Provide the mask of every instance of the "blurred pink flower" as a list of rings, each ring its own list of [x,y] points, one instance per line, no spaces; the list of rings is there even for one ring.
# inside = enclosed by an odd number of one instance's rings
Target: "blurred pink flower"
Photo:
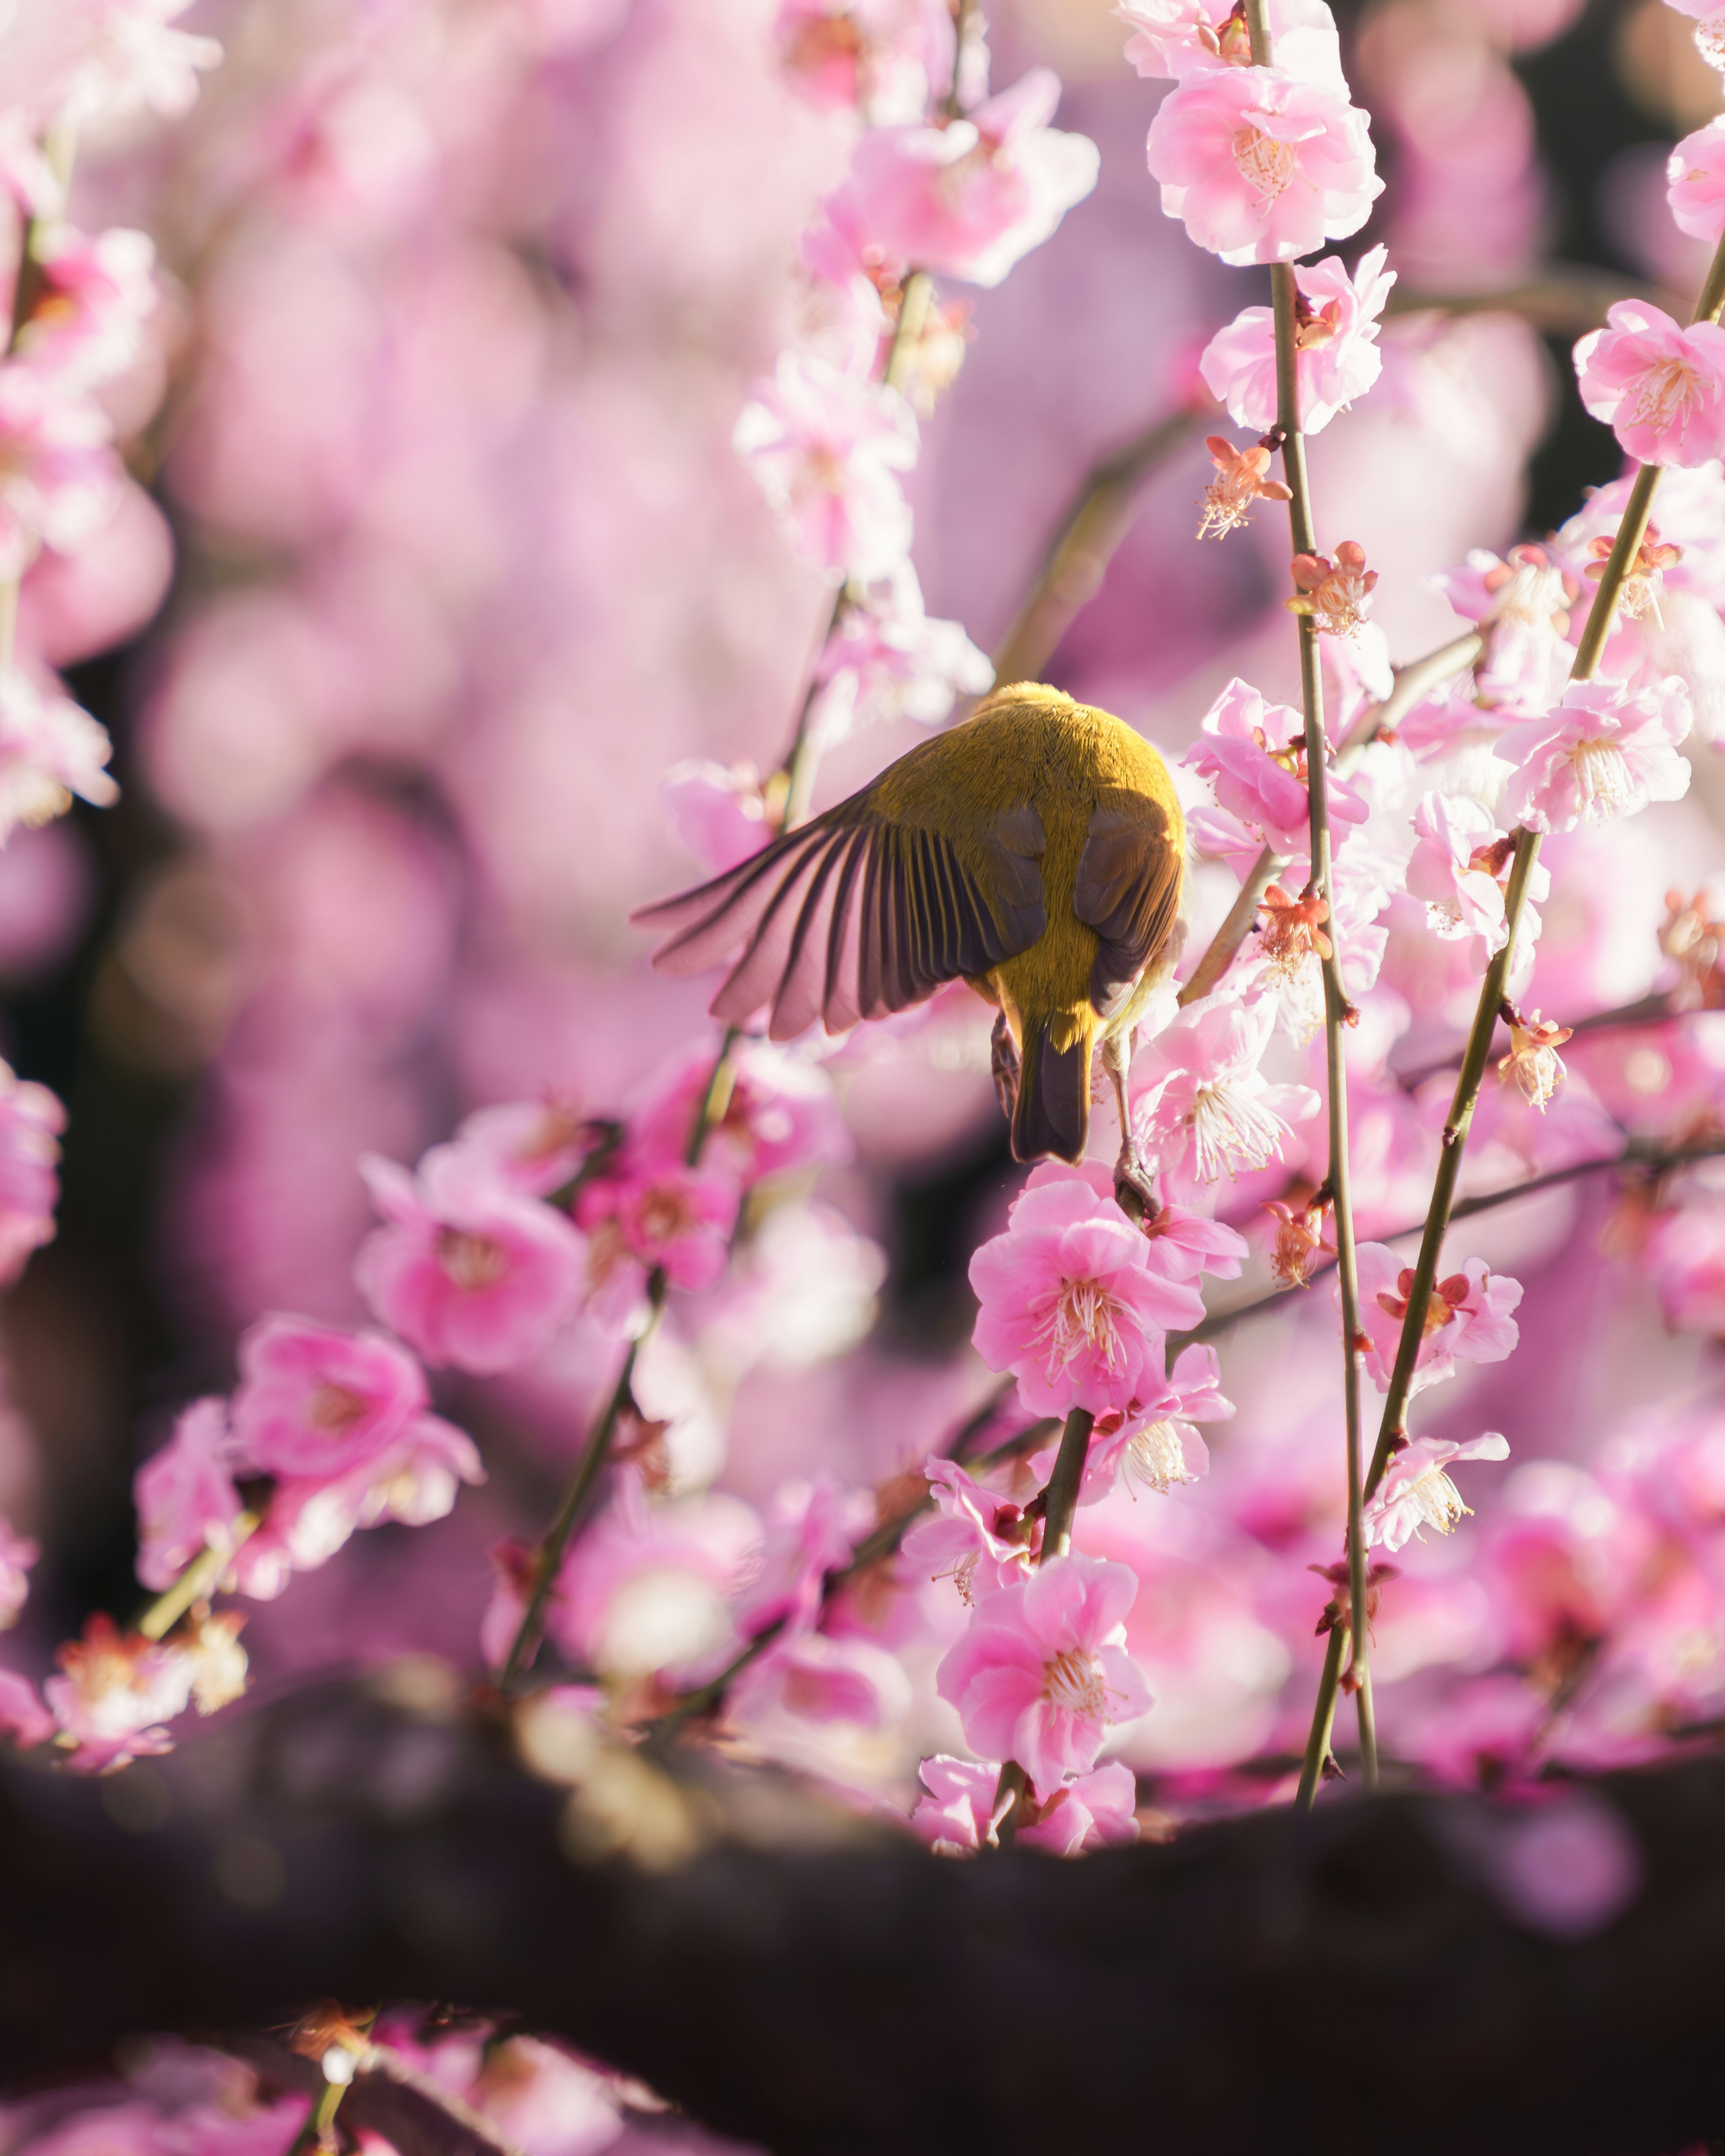
[[[1672,151],[1667,166],[1670,208],[1680,231],[1715,244],[1725,233],[1725,118],[1717,119],[1682,138]]]
[[[1501,1500],[1483,1527],[1480,1568],[1512,1658],[1530,1666],[1555,1655],[1568,1656],[1605,1637],[1622,1619],[1653,1554],[1651,1536],[1633,1503],[1620,1504],[1587,1470],[1568,1461],[1533,1460],[1522,1465],[1507,1480]]]
[[[458,1126],[451,1143],[481,1163],[510,1188],[531,1197],[544,1197],[571,1180],[603,1134],[591,1120],[581,1116],[571,1102],[553,1095],[538,1101],[501,1103],[473,1111]]]
[[[0,1666],[0,1733],[19,1748],[28,1748],[48,1741],[58,1726],[33,1683],[14,1670]]]
[[[63,226],[42,259],[43,291],[14,347],[23,362],[41,372],[63,392],[86,390],[124,373],[143,349],[143,325],[158,302],[153,273],[156,253],[153,241],[144,232],[115,227],[92,237]]]
[[[866,1730],[889,1730],[901,1722],[911,1702],[911,1686],[901,1661],[889,1650],[865,1638],[803,1631],[777,1640],[746,1670],[726,1698],[730,1717],[745,1729],[777,1712],[818,1726],[840,1723]]]
[[[199,74],[219,64],[223,49],[214,39],[170,27],[192,5],[192,0],[97,0],[83,9],[85,19],[74,69],[62,91],[65,116],[71,125],[80,128],[147,109],[165,119],[183,116],[198,98]]]
[[[1202,735],[1182,762],[1212,781],[1220,807],[1256,829],[1277,852],[1290,855],[1304,854],[1309,846],[1309,811],[1302,716],[1288,706],[1269,704],[1255,688],[1236,677],[1222,690],[1202,719]],[[1347,837],[1346,827],[1365,821],[1368,805],[1351,786],[1331,772],[1327,791],[1337,845]]]
[[[194,1402],[178,1416],[171,1440],[141,1466],[133,1481],[140,1547],[135,1568],[140,1583],[156,1594],[165,1590],[204,1548],[230,1550],[233,1528],[244,1507],[234,1480],[235,1445],[229,1435],[227,1402],[215,1396]]]
[[[676,836],[687,850],[711,874],[720,874],[759,850],[771,837],[758,772],[752,763],[721,764],[709,759],[685,759],[672,766],[660,784],[660,798]]]
[[[1017,1375],[1020,1402],[1034,1415],[1062,1415],[1081,1407],[1098,1414],[1162,1391],[1164,1332],[1199,1322],[1203,1299],[1188,1282],[1169,1278],[1153,1257],[1153,1246],[1109,1199],[1101,1199],[1086,1182],[1075,1178],[1028,1188],[1013,1208],[1006,1232],[980,1246],[971,1259],[968,1276],[980,1303],[973,1337],[976,1349],[990,1368]]]
[[[782,0],[773,33],[786,73],[800,93],[820,110],[856,110],[871,126],[921,121],[932,97],[942,95],[952,77],[955,49],[952,16],[944,0]]]
[[[1317,1096],[1304,1086],[1271,1083],[1259,1067],[1275,1034],[1278,1003],[1274,996],[1245,997],[1225,988],[1190,1004],[1147,1045],[1140,1067],[1149,1074],[1132,1091],[1132,1122],[1140,1145],[1178,1192],[1197,1192],[1281,1158],[1293,1122],[1307,1119],[1318,1111]]]
[[[1693,468],[1725,452],[1725,330],[1709,321],[1684,326],[1658,308],[1640,300],[1615,302],[1607,311],[1607,327],[1589,332],[1575,344],[1574,360],[1583,402],[1594,416],[1610,424],[1626,454],[1641,462]]]
[[[18,1080],[10,1067],[0,1062],[0,1286],[16,1279],[32,1251],[52,1240],[55,1233],[54,1210],[59,1197],[59,1135],[66,1127],[66,1111],[51,1091],[33,1081]]]
[[[850,1159],[853,1149],[836,1104],[832,1079],[821,1066],[796,1050],[760,1040],[741,1040],[732,1045],[731,1089],[709,1132],[702,1160],[725,1168],[745,1185],[773,1176]],[[716,1041],[680,1052],[631,1096],[625,1109],[633,1145],[644,1157],[680,1159],[687,1146],[696,1112],[711,1085],[720,1049]]]
[[[1089,138],[1050,127],[1061,92],[1054,71],[1039,66],[968,113],[944,125],[870,128],[856,141],[850,177],[824,205],[829,221],[861,250],[872,247],[896,268],[913,266],[984,287],[998,285],[1024,255],[1052,235],[1065,213],[1095,188],[1101,155]]]
[[[725,1269],[742,1194],[735,1175],[723,1164],[691,1168],[678,1155],[643,1145],[626,1147],[614,1172],[597,1177],[583,1186],[576,1200],[576,1217],[588,1237],[587,1273],[598,1306],[608,1317],[621,1318],[644,1289],[646,1276],[661,1269],[672,1286],[694,1292],[712,1286]]]
[[[1678,1201],[1656,1215],[1640,1254],[1655,1284],[1665,1322],[1674,1332],[1696,1333],[1712,1339],[1725,1336],[1725,1194],[1708,1185],[1692,1183],[1677,1192]]]
[[[583,1240],[565,1216],[515,1191],[467,1153],[444,1145],[425,1154],[416,1176],[373,1153],[361,1157],[360,1171],[386,1224],[367,1238],[355,1257],[354,1278],[373,1312],[430,1362],[486,1375],[511,1368],[537,1353],[572,1313],[578,1301],[586,1252]]]
[[[829,746],[862,726],[902,716],[922,725],[936,726],[949,716],[957,696],[979,696],[993,684],[993,667],[957,623],[928,618],[914,569],[906,559],[894,575],[865,588],[858,602],[845,609],[834,633],[827,639],[816,665],[820,690],[813,719],[822,746]]]
[[[55,1656],[62,1673],[47,1679],[42,1691],[59,1729],[75,1747],[73,1763],[80,1771],[100,1772],[172,1748],[165,1725],[190,1705],[197,1672],[193,1656],[180,1646],[120,1632],[108,1616],[98,1611],[87,1620],[81,1639],[65,1642]]]
[[[29,1585],[28,1573],[40,1553],[35,1541],[18,1535],[8,1521],[0,1517],[0,1630],[11,1626],[28,1600]]]
[[[378,1333],[350,1334],[295,1317],[271,1314],[244,1333],[238,1349],[241,1380],[232,1406],[232,1458],[246,1471],[333,1481],[375,1460],[429,1402],[424,1375],[415,1358],[395,1342]]]
[[[925,1572],[933,1579],[952,1578],[966,1604],[1029,1575],[1040,1543],[1040,1523],[1026,1518],[1020,1507],[980,1486],[954,1460],[931,1457],[925,1470],[937,1516],[914,1524],[900,1543],[900,1556],[915,1573]]]
[[[105,767],[112,748],[106,730],[54,685],[46,689],[16,666],[0,674],[0,843],[18,824],[40,825],[66,812],[74,793],[96,806],[107,807],[119,798],[119,788]]]
[[[1365,253],[1352,275],[1336,256],[1293,270],[1298,298],[1297,361],[1301,419],[1305,433],[1314,434],[1377,382],[1384,363],[1377,346],[1380,316],[1397,274],[1384,270],[1388,250],[1381,245]],[[1198,362],[1206,384],[1227,408],[1235,424],[1265,434],[1277,424],[1274,320],[1271,307],[1249,307],[1211,339]]]
[[[867,580],[889,574],[910,547],[911,515],[896,474],[915,465],[918,439],[916,416],[898,391],[845,375],[821,358],[786,352],[772,380],[759,382],[735,424],[733,446],[751,468],[791,542],[806,557],[836,578],[850,575]]]
[[[742,1644],[730,1600],[752,1577],[758,1580],[762,1525],[754,1510],[728,1493],[712,1493],[655,1506],[617,1503],[571,1548],[545,1609],[546,1631],[571,1662],[624,1677],[668,1672],[672,1682],[709,1677]],[[511,1599],[518,1607],[522,1583],[518,1562],[507,1550],[496,1554],[504,1576],[484,1625],[486,1651],[501,1661],[520,1620],[508,1619]]]
[[[1461,1270],[1439,1281],[1430,1294],[1410,1387],[1413,1394],[1452,1375],[1456,1358],[1480,1363],[1502,1361],[1514,1350],[1520,1334],[1512,1315],[1523,1296],[1522,1285],[1507,1275],[1493,1274],[1476,1257],[1465,1260]],[[1372,1343],[1364,1356],[1365,1366],[1380,1390],[1387,1392],[1414,1281],[1414,1270],[1383,1243],[1361,1243],[1358,1250],[1361,1320]],[[1339,1281],[1332,1291],[1339,1310]]]
[[[124,470],[110,444],[111,424],[99,406],[18,358],[0,362],[0,573],[17,578],[44,544],[62,552],[75,552],[113,512],[121,487]]]
[[[1123,1763],[1113,1762],[1064,1783],[1040,1804],[1031,1799],[1022,1806],[1026,1816],[1015,1827],[1015,1845],[1036,1848],[1056,1856],[1075,1856],[1093,1848],[1130,1842],[1137,1839],[1136,1777]],[[912,1829],[938,1853],[956,1855],[976,1851],[989,1841],[993,1798],[1000,1771],[999,1764],[938,1755],[922,1761],[918,1772],[925,1790],[910,1816]]]
[[[1507,728],[1499,742],[1499,753],[1518,766],[1506,793],[1506,813],[1517,823],[1542,831],[1563,832],[1635,814],[1652,802],[1679,800],[1688,791],[1691,766],[1676,752],[1691,728],[1692,706],[1687,690],[1676,676],[1646,689],[1627,692],[1620,685],[1596,680],[1571,682],[1551,711]]]
[[[1132,31],[1123,54],[1142,78],[1180,80],[1191,73],[1220,64],[1240,66],[1250,64],[1250,40],[1243,15],[1232,0],[1125,0],[1112,11]],[[1270,0],[1266,17],[1275,65],[1282,74],[1338,89],[1346,88],[1334,17],[1323,0]]]
[[[1488,1433],[1462,1445],[1428,1437],[1415,1439],[1392,1457],[1378,1488],[1365,1507],[1361,1518],[1367,1546],[1397,1551],[1428,1526],[1445,1535],[1470,1509],[1463,1503],[1446,1470],[1458,1460],[1477,1459],[1502,1460],[1509,1455],[1509,1445],[1500,1434]]]
[[[1289,261],[1316,251],[1327,239],[1347,238],[1363,225],[1384,184],[1376,174],[1366,115],[1351,105],[1339,87],[1295,80],[1281,69],[1250,66],[1213,68],[1187,74],[1164,100],[1152,122],[1147,149],[1150,172],[1161,183],[1163,213],[1184,222],[1190,239],[1231,264]]]
[[[1073,1553],[1046,1562],[1028,1583],[1004,1589],[978,1605],[965,1633],[942,1661],[936,1676],[938,1694],[958,1710],[967,1742],[980,1756],[1014,1759],[1025,1768],[1040,1801],[1051,1796],[1066,1775],[1090,1772],[1111,1724],[1141,1716],[1152,1704],[1141,1673],[1123,1650],[1126,1616],[1137,1594],[1138,1581],[1131,1567]]]
[[[767,1515],[762,1537],[734,1604],[737,1629],[746,1637],[753,1637],[771,1625],[780,1624],[791,1634],[811,1629],[820,1612],[824,1576],[849,1564],[853,1548],[872,1522],[873,1507],[865,1493],[847,1490],[829,1475],[814,1481],[791,1481],[780,1484]]]
[[[1551,1717],[1548,1699],[1519,1676],[1506,1674],[1478,1677],[1447,1689],[1440,1702],[1399,1737],[1399,1745],[1430,1773],[1445,1782],[1463,1787],[1497,1789],[1522,1779],[1540,1733]]]

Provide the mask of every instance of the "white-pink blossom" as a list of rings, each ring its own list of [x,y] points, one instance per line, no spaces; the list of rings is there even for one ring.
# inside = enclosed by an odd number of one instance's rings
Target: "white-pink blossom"
[[[1293,1124],[1317,1112],[1318,1097],[1305,1086],[1272,1083],[1260,1069],[1276,1024],[1277,1001],[1271,994],[1247,998],[1225,988],[1187,1005],[1146,1050],[1132,1096],[1133,1129],[1147,1158],[1174,1180],[1174,1189],[1196,1194],[1224,1177],[1256,1170],[1281,1155]]]
[[[167,120],[182,116],[198,99],[200,74],[220,64],[223,49],[216,40],[172,27],[193,0],[101,0],[83,10],[85,20],[75,66],[62,92],[64,113],[70,125],[81,128],[125,116],[145,108]]]
[[[1508,1456],[1510,1447],[1502,1435],[1489,1432],[1475,1440],[1461,1444],[1426,1437],[1414,1440],[1390,1459],[1378,1487],[1366,1505],[1362,1517],[1366,1545],[1395,1552],[1428,1526],[1446,1535],[1460,1518],[1469,1512],[1446,1470],[1456,1462],[1471,1459],[1502,1460]]]
[[[1049,69],[1039,66],[964,116],[938,126],[870,127],[856,141],[850,177],[824,205],[831,223],[861,249],[872,246],[894,267],[913,266],[984,287],[996,286],[1023,256],[1050,236],[1067,211],[1095,188],[1101,153],[1088,138],[1050,126],[1061,93],[1059,78]]]
[[[916,462],[918,437],[916,418],[908,403],[894,389],[842,373],[821,358],[788,352],[781,355],[774,377],[757,383],[733,431],[733,447],[751,467],[768,502],[797,550],[830,574],[871,579],[889,575],[909,549],[911,516],[896,475]]]
[[[1582,400],[1593,415],[1611,425],[1625,452],[1641,463],[1695,467],[1725,452],[1725,330],[1707,321],[1685,326],[1651,303],[1635,300],[1616,302],[1607,311],[1607,326],[1581,338],[1574,351]]]
[[[1307,434],[1314,434],[1377,382],[1384,363],[1377,343],[1381,314],[1397,275],[1384,269],[1388,249],[1380,245],[1366,252],[1352,276],[1337,256],[1293,269],[1298,298],[1297,372],[1301,424]],[[1199,362],[1203,379],[1236,424],[1265,434],[1276,424],[1278,407],[1273,310],[1266,306],[1248,307],[1209,341]]]
[[[0,1286],[15,1280],[33,1250],[53,1240],[55,1232],[54,1211],[59,1195],[59,1134],[66,1128],[65,1110],[50,1090],[32,1081],[19,1081],[8,1065],[0,1061]]]
[[[926,1473],[937,1516],[913,1525],[901,1543],[901,1555],[911,1576],[925,1572],[930,1578],[952,1578],[966,1603],[1028,1576],[1033,1567],[1037,1542],[1036,1522],[1025,1517],[1022,1507],[980,1486],[956,1460],[935,1456],[927,1462]]]
[[[1123,54],[1142,78],[1178,80],[1197,70],[1220,64],[1245,65],[1250,63],[1250,37],[1243,11],[1234,0],[1125,0],[1112,11],[1132,31]],[[1295,78],[1345,89],[1339,38],[1333,15],[1324,0],[1269,0],[1266,15],[1275,64],[1281,71]]]
[[[106,767],[112,746],[105,727],[54,685],[46,688],[19,667],[0,671],[0,844],[18,824],[40,825],[65,813],[74,794],[95,806],[107,807],[118,798],[120,790]]]
[[[1138,1579],[1130,1566],[1073,1553],[1046,1562],[1026,1584],[1004,1588],[979,1604],[965,1633],[943,1658],[937,1673],[937,1690],[959,1712],[967,1743],[982,1757],[1014,1759],[1026,1770],[1039,1800],[1050,1797],[1067,1775],[1091,1770],[1111,1725],[1141,1716],[1153,1704],[1141,1672],[1124,1650],[1125,1619],[1137,1594]]]
[[[1164,213],[1183,220],[1192,239],[1232,265],[1288,261],[1316,252],[1326,239],[1346,238],[1363,226],[1384,185],[1376,173],[1366,117],[1337,87],[1296,80],[1281,69],[1250,66],[1207,69],[1187,74],[1165,98],[1151,126],[1147,146],[1148,169],[1161,183]]]
[[[823,649],[815,670],[819,689],[811,720],[821,745],[829,746],[864,726],[901,716],[927,726],[937,725],[949,716],[958,696],[981,696],[993,682],[993,667],[957,623],[928,617],[913,567],[906,558],[891,576],[865,588],[857,603],[847,607]]]
[[[1467,942],[1472,969],[1480,973],[1507,937],[1505,890],[1510,860],[1510,844],[1489,811],[1470,796],[1434,792],[1421,798],[1411,819],[1417,841],[1406,868],[1405,887],[1410,896],[1425,901],[1427,926],[1444,940]],[[1531,901],[1545,899],[1550,890],[1550,870],[1537,862],[1529,875],[1518,932],[1518,951],[1536,942],[1541,924]]]
[[[760,850],[772,836],[757,767],[743,762],[726,765],[710,759],[691,758],[673,764],[660,784],[660,798],[678,840],[712,875],[721,874]]]
[[[1501,1361],[1513,1352],[1520,1333],[1512,1314],[1522,1301],[1522,1286],[1507,1275],[1494,1274],[1477,1258],[1469,1258],[1457,1271],[1438,1279],[1430,1296],[1410,1384],[1410,1395],[1453,1375],[1457,1359],[1481,1363]],[[1359,1245],[1358,1253],[1360,1317],[1368,1342],[1363,1356],[1364,1366],[1380,1391],[1388,1391],[1415,1282],[1414,1270],[1385,1245],[1370,1242]],[[1339,1281],[1332,1293],[1340,1309]]]
[[[932,95],[942,95],[952,77],[955,46],[953,17],[944,0],[782,0],[773,33],[786,74],[801,94],[820,110],[858,111],[872,126],[922,121]]]
[[[135,1569],[141,1584],[153,1592],[164,1591],[206,1547],[229,1555],[243,1505],[234,1482],[235,1447],[229,1433],[227,1403],[218,1396],[196,1401],[180,1414],[169,1441],[145,1461],[134,1479],[134,1499],[138,1518],[139,1551]]]
[[[1211,780],[1220,807],[1255,829],[1277,852],[1291,856],[1306,852],[1309,845],[1309,807],[1301,716],[1288,706],[1268,703],[1252,686],[1236,676],[1221,690],[1204,717],[1201,737],[1182,761]],[[1329,776],[1328,800],[1336,844],[1346,839],[1346,827],[1366,820],[1369,808],[1355,789],[1332,773]]]
[[[1679,800],[1689,788],[1691,766],[1676,751],[1690,731],[1692,712],[1689,693],[1681,680],[1675,676],[1635,691],[1599,680],[1571,682],[1551,711],[1507,728],[1497,752],[1517,766],[1506,793],[1506,812],[1515,822],[1538,830],[1563,832],[1635,814],[1652,802]]]
[[[0,1630],[13,1625],[28,1598],[28,1570],[36,1563],[40,1550],[34,1540],[18,1534],[8,1520],[0,1516]]]
[[[124,471],[111,445],[111,425],[105,413],[89,397],[72,391],[20,358],[0,362],[0,576],[19,576],[44,545],[65,554],[77,552],[110,516],[120,498]]]
[[[1673,218],[1681,231],[1714,244],[1725,234],[1725,118],[1720,118],[1684,136],[1671,151],[1667,163],[1668,200]]]
[[[40,255],[43,291],[18,338],[17,352],[26,364],[44,374],[63,391],[85,391],[125,372],[143,350],[143,326],[158,301],[154,278],[155,246],[148,234],[123,228],[110,228],[94,236],[62,227]]]
[[[1136,1776],[1122,1762],[1114,1761],[1064,1782],[1043,1801],[1021,1798],[1014,1830],[1014,1845],[1068,1857],[1099,1847],[1132,1842],[1137,1838]],[[998,1763],[937,1755],[922,1761],[918,1772],[925,1792],[911,1814],[911,1827],[938,1854],[970,1854],[991,1843],[995,1831],[994,1797],[1001,1770]]]

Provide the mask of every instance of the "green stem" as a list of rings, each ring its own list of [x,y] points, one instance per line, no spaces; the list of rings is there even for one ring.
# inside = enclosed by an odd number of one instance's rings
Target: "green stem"
[[[249,1509],[241,1512],[234,1522],[229,1543],[225,1551],[207,1547],[191,1560],[176,1580],[146,1607],[133,1629],[146,1638],[159,1641],[193,1604],[211,1594],[237,1551],[262,1525],[262,1515]]]
[[[307,2156],[311,2150],[331,2147],[333,2123],[350,2082],[326,2082],[310,2116],[290,2145],[287,2156]]]
[[[1340,1625],[1331,1627],[1318,1691],[1317,1702],[1306,1747],[1296,1798],[1299,1809],[1310,1810],[1330,1750],[1344,1636]]]

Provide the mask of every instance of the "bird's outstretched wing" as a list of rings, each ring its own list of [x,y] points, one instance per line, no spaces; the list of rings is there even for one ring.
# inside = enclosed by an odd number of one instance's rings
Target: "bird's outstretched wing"
[[[948,980],[981,974],[1035,944],[1047,927],[1040,861],[1045,842],[1040,820],[1028,803],[973,827],[937,831],[886,814],[879,781],[701,888],[635,911],[634,922],[670,932],[653,963],[674,973],[693,973],[737,955],[711,1009],[721,1021],[739,1024],[770,1004],[769,1038],[788,1040],[819,1018],[830,1033],[913,1006]]]
[[[1101,939],[1091,973],[1090,998],[1099,1014],[1107,1018],[1167,944],[1178,916],[1183,868],[1183,837],[1158,802],[1122,790],[1095,809],[1076,875],[1074,911]]]

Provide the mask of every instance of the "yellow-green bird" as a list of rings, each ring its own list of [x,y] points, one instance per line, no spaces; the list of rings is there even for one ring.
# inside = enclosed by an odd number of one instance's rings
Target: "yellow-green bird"
[[[716,1019],[739,1026],[767,1009],[769,1038],[791,1039],[819,1018],[831,1033],[911,1007],[957,978],[996,1006],[994,1070],[1016,1160],[1084,1158],[1088,1135],[1092,1054],[1098,1044],[1120,1107],[1122,1138],[1116,1191],[1134,1214],[1156,1211],[1154,1188],[1132,1142],[1124,1092],[1137,1019],[1173,966],[1183,939],[1185,840],[1183,814],[1163,757],[1122,721],[1041,685],[1019,684],[989,696],[964,723],[911,749],[861,790],[705,886],[634,912],[635,922],[670,932],[654,963],[679,974],[733,962],[711,1009]]]

